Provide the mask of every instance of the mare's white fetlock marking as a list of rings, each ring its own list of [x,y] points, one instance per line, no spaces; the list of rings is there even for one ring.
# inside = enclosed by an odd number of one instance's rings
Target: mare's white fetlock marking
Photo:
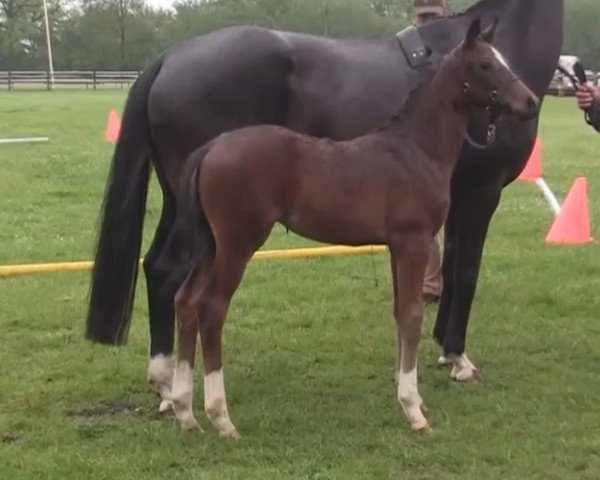
[[[416,432],[427,432],[431,430],[428,422],[424,415],[427,410],[418,391],[417,376],[417,366],[405,374],[400,368],[397,381],[398,387],[398,400],[411,425],[411,429]]]
[[[224,385],[223,368],[212,372],[204,376],[204,385],[205,411],[208,417],[221,436],[228,437],[237,440],[240,436],[230,419],[227,408],[225,389]]]
[[[173,356],[169,355],[167,356],[160,354],[151,358],[149,362],[147,377],[151,390],[159,394],[161,398],[159,412],[163,413],[172,409],[172,404],[169,399],[171,390],[175,363]]]
[[[176,417],[180,424],[182,429],[189,431],[201,429],[194,416],[192,408],[194,381],[194,371],[187,361],[180,361],[177,365],[173,381],[173,386],[170,397]]]
[[[440,364],[442,358],[446,360],[446,364],[452,365],[452,369],[450,375],[451,379],[458,382],[468,382],[476,380],[482,380],[480,373],[476,367],[469,359],[465,353],[461,355],[449,355],[445,357],[440,357]]]

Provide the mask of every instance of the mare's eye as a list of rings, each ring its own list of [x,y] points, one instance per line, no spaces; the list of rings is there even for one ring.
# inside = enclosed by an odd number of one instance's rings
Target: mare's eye
[[[490,70],[492,66],[492,63],[489,61],[485,61],[480,64],[480,68],[484,71]]]

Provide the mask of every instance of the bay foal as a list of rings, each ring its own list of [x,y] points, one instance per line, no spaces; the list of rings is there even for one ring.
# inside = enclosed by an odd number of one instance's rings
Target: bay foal
[[[228,414],[221,357],[222,331],[231,298],[239,285],[248,261],[266,240],[276,221],[302,236],[324,242],[349,245],[386,244],[390,249],[398,341],[397,397],[414,432],[430,430],[417,383],[417,354],[423,315],[421,290],[430,242],[444,222],[449,203],[451,177],[462,145],[469,107],[491,108],[526,119],[537,114],[538,99],[515,75],[491,43],[497,23],[481,34],[479,18],[472,22],[464,41],[445,58],[429,87],[414,102],[406,118],[395,120],[380,130],[350,141],[338,142],[311,137],[277,126],[249,127],[226,133],[191,154],[185,167],[175,237],[169,250],[182,256],[180,276],[185,279],[174,297],[178,323],[178,360],[170,397],[179,423],[186,430],[200,429],[192,410],[196,337],[199,331],[203,355],[205,412],[220,435],[238,439],[239,435]]]

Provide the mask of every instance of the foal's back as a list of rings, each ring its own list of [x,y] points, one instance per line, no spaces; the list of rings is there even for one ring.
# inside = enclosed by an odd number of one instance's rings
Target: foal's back
[[[340,142],[306,136],[278,126],[256,126],[241,129],[224,134],[213,142],[201,166],[199,185],[200,199],[208,219],[227,218],[247,224],[263,224],[265,228],[279,221],[298,234],[328,243],[360,244],[372,242],[384,243],[391,223],[423,222],[428,209],[427,198],[432,198],[421,179],[428,171],[413,166],[420,163],[415,157],[419,152],[410,141],[400,145],[383,132],[364,136],[350,141]],[[222,225],[211,225],[218,237],[220,229],[229,228]]]

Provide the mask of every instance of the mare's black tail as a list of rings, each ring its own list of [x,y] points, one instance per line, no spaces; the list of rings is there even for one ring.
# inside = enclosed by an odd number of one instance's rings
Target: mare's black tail
[[[151,134],[147,111],[148,96],[153,83],[160,71],[162,64],[160,59],[143,72],[130,91],[125,107],[120,135],[114,153],[105,191],[101,224],[91,281],[91,287],[85,336],[92,341],[112,345],[125,343],[130,325],[138,269],[147,194],[150,172]]]

